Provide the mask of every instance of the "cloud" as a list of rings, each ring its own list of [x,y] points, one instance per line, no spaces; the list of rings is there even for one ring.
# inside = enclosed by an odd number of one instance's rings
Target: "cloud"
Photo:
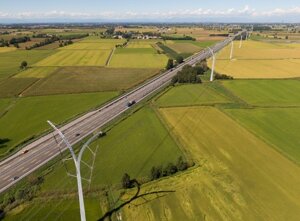
[[[122,13],[118,12],[109,11],[98,13],[83,13],[79,12],[55,11],[51,11],[42,13],[32,12],[8,13],[2,12],[0,11],[0,19],[69,19],[81,19],[79,20],[88,19],[100,19],[115,20],[138,19],[162,19],[185,18],[192,18],[199,19],[204,18],[208,19],[213,18],[239,18],[252,19],[275,18],[280,18],[283,16],[293,16],[299,18],[300,16],[300,7],[286,8],[288,9],[281,8],[277,8],[267,11],[259,11],[247,5],[242,8],[238,9],[232,8],[221,10],[217,10],[200,8],[192,10],[191,9],[174,11],[141,12],[127,11]]]

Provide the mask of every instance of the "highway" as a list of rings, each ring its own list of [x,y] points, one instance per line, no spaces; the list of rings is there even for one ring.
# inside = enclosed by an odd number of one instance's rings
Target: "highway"
[[[193,65],[202,60],[213,56],[209,50],[203,50],[189,58],[172,70],[167,71],[153,78],[127,93],[96,110],[94,110],[86,114],[59,128],[65,135],[72,145],[78,142],[88,136],[96,130],[102,127],[117,117],[128,109],[127,105],[128,101],[135,100],[137,103],[148,97],[159,90],[169,85],[172,77],[186,65]],[[0,163],[0,193],[4,191],[55,157],[60,153],[55,139],[52,133],[49,133],[24,147],[23,149]],[[242,32],[239,33],[222,41],[210,48],[216,53],[227,45],[236,37],[242,34]],[[23,153],[24,149],[29,151],[27,153]],[[60,147],[65,150],[65,146]],[[14,177],[18,177],[15,181]]]

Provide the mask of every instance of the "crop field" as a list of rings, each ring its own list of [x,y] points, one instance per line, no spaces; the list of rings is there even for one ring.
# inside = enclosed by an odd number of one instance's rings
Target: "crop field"
[[[136,85],[153,76],[159,72],[159,69],[142,69],[136,68],[132,69],[124,68],[112,68],[90,67],[82,67],[78,68],[74,67],[66,67],[58,69],[48,77],[43,79],[31,87],[25,94],[26,96],[37,95],[57,94],[76,93],[90,92],[103,91],[119,91],[126,90]]]
[[[172,44],[166,45],[178,53],[189,53],[194,54],[192,53],[198,52],[202,49],[201,48],[193,44],[189,43],[176,43]]]
[[[157,104],[161,107],[178,106],[189,106],[214,104],[219,103],[227,103],[231,101],[226,97],[207,85],[208,84],[195,84],[193,85],[185,85],[177,86],[169,90],[164,94],[157,99],[156,104]]]
[[[0,53],[11,52],[11,51],[15,51],[17,49],[14,47],[0,47]]]
[[[152,44],[154,44],[158,41],[159,41],[159,39],[157,40],[132,40],[128,42],[130,43],[126,46],[129,48],[152,48]]]
[[[0,149],[0,155],[3,154],[11,148],[31,137],[39,134],[50,128],[45,121],[50,120],[56,123],[61,123],[75,116],[92,108],[100,105],[118,94],[115,92],[103,92],[101,93],[96,93],[72,95],[43,96],[23,98],[19,98],[6,114],[0,118],[0,132],[1,136],[10,140],[6,145],[6,147]]]
[[[0,53],[0,78],[5,78],[11,76],[19,71],[20,69],[19,67],[22,61],[26,60],[27,61],[29,66],[31,66],[35,63],[49,56],[55,52],[52,50],[16,50],[18,51],[14,51],[5,53]]]
[[[116,44],[119,44],[116,42],[83,42],[81,41],[76,43],[60,48],[60,50],[109,50],[114,48]]]
[[[229,60],[230,50],[230,44],[217,55],[216,67],[216,71],[220,73],[229,75],[238,78],[291,78],[300,76],[299,67],[300,69],[300,49],[299,44],[268,43],[255,41],[244,41],[242,48],[239,48],[239,43],[237,40],[234,44],[233,60]],[[211,66],[211,59],[208,64]]]
[[[79,207],[77,200],[73,199],[57,199],[48,202],[45,198],[42,202],[41,200],[34,201],[24,206],[24,208],[18,208],[14,210],[7,214],[5,221],[10,220],[8,221],[31,220],[44,220],[42,219],[62,221],[67,220],[74,220],[72,221],[80,220]],[[95,220],[99,219],[102,215],[101,208],[99,204],[99,199],[95,198],[89,198],[85,199],[85,201],[87,220]],[[34,206],[38,203],[41,207],[37,208]]]
[[[60,50],[60,51],[35,64],[35,66],[105,66],[106,63],[109,56],[111,52],[111,50]]]
[[[300,123],[300,108],[257,108],[255,109],[226,109],[226,112],[230,114],[234,118],[251,131],[258,136],[264,138],[268,142],[272,144],[291,159],[300,164],[300,143],[299,139]],[[276,123],[273,123],[275,119]]]
[[[166,56],[162,54],[144,54],[126,53],[122,54],[118,53],[120,54],[114,54],[110,62],[110,67],[119,68],[164,68],[166,65],[168,60],[167,56]]]
[[[152,48],[129,48],[125,47],[127,48],[119,48],[115,50],[114,54],[155,54],[156,52],[157,51]]]
[[[300,106],[300,80],[235,80],[233,81],[225,81],[221,82],[224,86],[236,95],[248,103],[252,105],[261,106]]]
[[[299,209],[300,203],[298,199],[300,192],[300,179],[297,175],[300,171],[299,167],[280,154],[271,147],[249,132],[217,109],[209,107],[195,108],[170,108],[162,109],[161,112],[176,136],[180,138],[182,144],[191,155],[198,166],[182,174],[148,184],[143,188],[143,192],[148,194],[132,203],[137,206],[130,205],[122,210],[124,218],[128,220],[199,220],[265,220],[267,216],[269,220],[298,220],[300,213]],[[167,191],[160,194],[149,194],[156,191]]]
[[[32,68],[26,69],[26,70],[21,72],[14,76],[14,78],[44,78],[48,76],[56,70],[58,69],[55,67],[34,67]]]

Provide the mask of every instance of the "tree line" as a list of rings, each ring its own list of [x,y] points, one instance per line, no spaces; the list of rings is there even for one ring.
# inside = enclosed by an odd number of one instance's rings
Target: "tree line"
[[[150,180],[152,181],[160,178],[163,177],[169,176],[181,171],[187,170],[190,167],[194,165],[195,164],[191,164],[191,165],[180,156],[177,161],[176,164],[172,163],[167,164],[165,167],[161,166],[153,166],[150,171],[149,176]],[[134,179],[133,181],[128,173],[125,173],[122,178],[121,183],[123,188],[130,188],[134,187]]]

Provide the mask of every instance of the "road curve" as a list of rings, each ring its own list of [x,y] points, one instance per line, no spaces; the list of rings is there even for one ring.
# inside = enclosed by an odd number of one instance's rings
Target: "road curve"
[[[94,110],[86,114],[63,126],[60,129],[65,135],[72,145],[78,142],[109,122],[127,110],[127,102],[134,99],[137,103],[169,84],[172,78],[177,72],[181,70],[184,65],[193,65],[202,60],[211,57],[211,52],[208,50],[204,50],[186,59],[183,64],[181,64],[172,70],[167,71],[155,77],[143,84],[109,103],[97,110]],[[51,132],[24,147],[23,149],[0,163],[0,193],[4,191],[26,176],[34,171],[55,157],[60,153],[56,143],[55,138]],[[231,37],[229,37],[223,41],[216,44],[211,49],[216,53],[227,45],[236,37],[242,34],[241,32]],[[22,154],[25,149],[29,150],[26,154]],[[13,177],[20,177],[14,181]],[[63,146],[62,149],[67,148]]]

